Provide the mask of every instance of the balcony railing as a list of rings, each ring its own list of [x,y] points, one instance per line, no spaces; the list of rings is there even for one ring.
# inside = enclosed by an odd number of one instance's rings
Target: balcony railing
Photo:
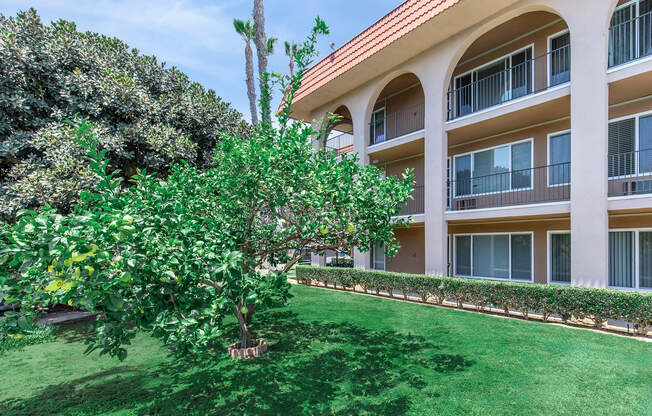
[[[411,215],[422,214],[425,212],[424,207],[424,199],[425,201],[424,192],[424,186],[415,186],[413,190],[412,195],[413,199],[409,199],[405,205],[401,207],[401,215]]]
[[[458,177],[447,184],[450,195],[448,201],[448,210],[453,211],[521,205],[570,200],[570,163],[560,163],[546,166],[504,172],[482,176],[463,178]]]
[[[335,151],[339,155],[353,151],[353,134],[349,133],[343,133],[338,135],[328,138],[326,142],[326,148]]]
[[[609,155],[608,166],[608,196],[622,196],[652,194],[652,149],[642,150]]]
[[[652,55],[652,12],[648,12],[640,16],[614,25],[609,28],[609,56],[608,67],[614,67],[641,58]]]
[[[462,86],[448,91],[448,121],[508,102],[570,81],[570,46],[566,45],[548,53],[528,60]]]
[[[425,104],[423,102],[407,107],[393,113],[383,115],[375,113],[370,124],[370,145],[381,143],[410,133],[424,129],[425,109]]]

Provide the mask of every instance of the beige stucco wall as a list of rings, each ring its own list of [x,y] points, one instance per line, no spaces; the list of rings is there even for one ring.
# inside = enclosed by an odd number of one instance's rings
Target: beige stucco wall
[[[397,255],[386,263],[386,271],[422,274],[425,272],[425,229],[421,226],[412,226],[408,228],[399,228],[395,229],[395,236],[399,243],[400,247]]]
[[[621,111],[628,111],[625,106],[609,109],[609,95],[607,71],[607,45],[609,20],[618,0],[547,0],[543,1],[521,0],[513,2],[499,2],[489,15],[486,9],[492,7],[486,2],[476,2],[468,6],[478,12],[470,13],[467,7],[465,16],[455,16],[455,7],[449,12],[448,21],[475,22],[470,26],[459,25],[460,30],[445,40],[409,58],[393,61],[386,71],[354,88],[339,92],[330,89],[327,93],[332,99],[329,103],[313,110],[312,118],[316,118],[345,104],[350,111],[353,119],[355,141],[354,148],[363,163],[368,163],[369,120],[382,90],[393,80],[406,73],[415,74],[420,81],[425,99],[425,136],[423,162],[423,181],[426,190],[424,239],[425,271],[429,273],[445,273],[447,268],[447,236],[449,229],[446,219],[446,160],[448,155],[475,148],[487,147],[488,143],[503,143],[528,136],[535,138],[535,166],[544,164],[547,153],[545,137],[547,130],[557,131],[571,128],[571,169],[570,226],[572,233],[572,284],[606,288],[608,271],[607,258],[609,219],[607,206],[607,127],[609,118]],[[543,11],[562,17],[563,21],[510,45],[507,49],[516,49],[519,43],[535,43],[535,57],[547,49],[547,36],[567,26],[571,35],[571,82],[568,92],[560,92],[570,96],[570,110],[566,119],[553,126],[496,137],[481,144],[474,143],[464,147],[449,148],[446,115],[446,96],[453,74],[465,70],[458,63],[475,43],[492,30],[527,13]],[[509,104],[510,111],[525,113],[533,101],[546,99],[536,95]],[[356,267],[369,267],[369,256],[356,252]],[[482,131],[482,118],[474,115],[464,122],[477,125],[474,131]],[[488,60],[505,52],[497,49],[481,59]],[[514,119],[509,129],[528,128]],[[540,282],[542,273],[537,260],[536,279]],[[462,138],[456,144],[472,140],[478,137]],[[541,237],[537,231],[535,246]],[[467,227],[481,227],[476,223]]]

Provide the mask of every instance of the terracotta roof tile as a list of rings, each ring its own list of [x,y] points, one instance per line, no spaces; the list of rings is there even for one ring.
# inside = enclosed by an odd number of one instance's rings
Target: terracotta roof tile
[[[308,95],[362,62],[407,34],[419,26],[435,17],[462,0],[407,0],[361,33],[328,56],[316,64],[305,73],[301,87],[297,93],[296,97],[297,101]]]

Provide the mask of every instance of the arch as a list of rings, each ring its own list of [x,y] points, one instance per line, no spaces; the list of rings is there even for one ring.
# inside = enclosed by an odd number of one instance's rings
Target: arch
[[[342,104],[327,112],[326,114],[338,116],[338,120],[328,127],[321,137],[320,147],[323,147],[335,151],[338,155],[351,152],[353,151],[354,139],[353,132],[353,119],[350,110],[346,105]]]
[[[570,80],[570,45],[550,50],[549,35],[560,34],[564,31],[571,32],[570,25],[562,12],[550,6],[533,3],[508,10],[484,24],[478,26],[468,33],[459,34],[457,43],[450,55],[451,56],[442,85],[443,91],[459,89],[448,93],[448,106],[444,108],[444,119],[449,119],[468,114],[474,108],[463,102],[471,99],[473,86],[463,88],[467,84],[482,85],[481,79],[486,79],[478,71],[474,75],[473,71],[497,61],[505,56],[509,57],[508,62],[515,61],[518,66],[507,65],[504,69],[504,75],[497,75],[496,78],[519,78],[520,89],[503,93],[494,99],[499,103],[547,88],[551,85]],[[556,56],[556,60],[561,62],[567,59],[568,64],[567,74],[551,74],[547,62],[548,56]],[[467,73],[472,74],[455,86],[456,77]],[[526,51],[519,56],[511,57],[510,51]],[[496,104],[490,100],[478,107],[489,107]],[[525,60],[532,65],[532,70],[528,70],[526,65],[521,65]],[[491,74],[492,69],[487,69],[485,74]],[[570,42],[570,36],[562,42]],[[486,80],[485,85],[494,80]],[[556,43],[561,44],[561,40]]]
[[[607,43],[608,57],[608,66],[612,67],[620,65],[645,57],[652,55],[652,10],[652,2],[643,0],[611,0],[609,11],[606,21],[608,37]]]
[[[407,69],[402,69],[391,72],[376,82],[366,106],[365,118],[369,123],[369,128],[365,134],[366,142],[372,144],[383,142],[423,128],[425,115],[425,98],[424,87],[419,77],[413,72]]]

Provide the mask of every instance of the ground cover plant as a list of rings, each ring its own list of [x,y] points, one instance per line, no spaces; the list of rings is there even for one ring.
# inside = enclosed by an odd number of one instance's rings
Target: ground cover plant
[[[652,364],[652,344],[608,334],[445,309],[304,286],[293,286],[290,291],[294,296],[284,308],[264,311],[254,317],[254,322],[270,345],[267,360],[230,360],[223,350],[194,362],[169,356],[167,348],[156,339],[139,334],[127,348],[130,354],[123,363],[109,357],[83,355],[84,327],[60,332],[55,342],[26,347],[23,352],[10,352],[0,358],[0,372],[13,380],[0,388],[0,414],[17,415],[176,415],[363,414],[572,415],[645,415],[652,409],[650,368]]]

